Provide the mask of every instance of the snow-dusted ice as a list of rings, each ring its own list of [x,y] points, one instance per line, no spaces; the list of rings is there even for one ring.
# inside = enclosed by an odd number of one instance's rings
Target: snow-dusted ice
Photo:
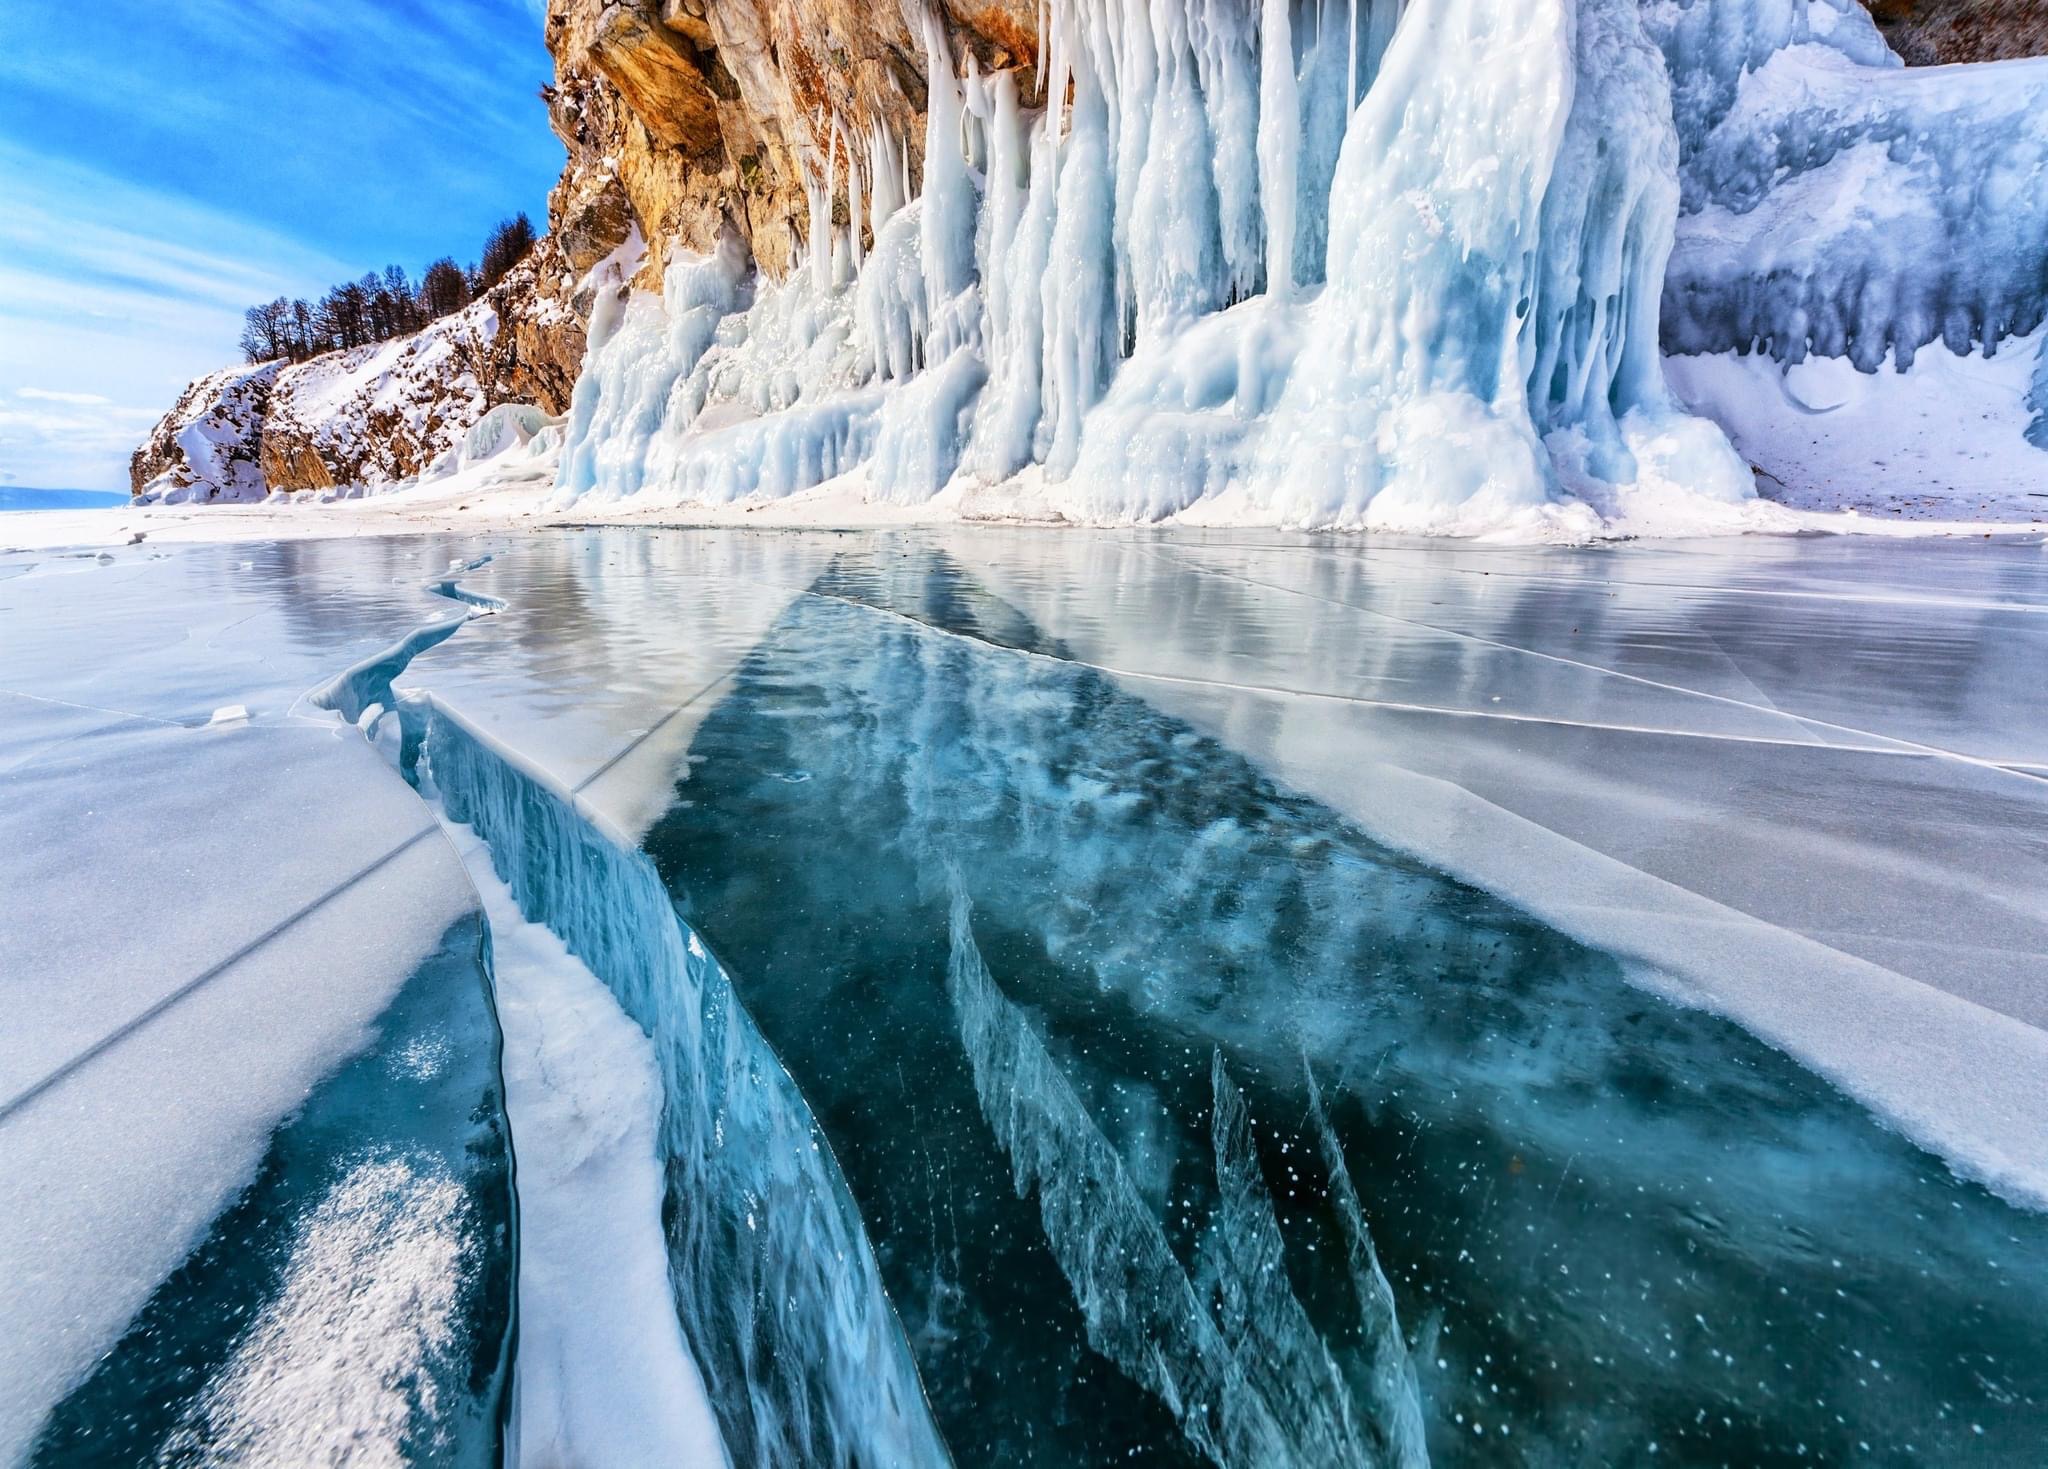
[[[0,1462],[132,1464],[166,1458],[314,1463],[352,1443],[373,1456],[430,1437],[454,1464],[493,1461],[496,1397],[507,1365],[513,1205],[480,911],[459,863],[422,807],[356,732],[303,700],[315,682],[437,613],[436,601],[407,585],[418,547],[386,542],[325,573],[289,545],[10,556],[0,563],[0,840],[7,876],[0,888],[0,1167],[9,1200],[0,1214]],[[375,1353],[335,1353],[337,1341],[375,1342]]]
[[[1079,534],[967,527],[855,534],[624,529],[10,556],[4,574],[8,1038],[0,1152],[31,1206],[0,1222],[11,1336],[0,1348],[0,1457],[72,1464],[218,1452],[310,1458],[331,1424],[393,1444],[437,1414],[456,1458],[776,1464],[1573,1462],[1831,1460],[2024,1461],[2043,1429],[2048,1298],[2048,913],[2038,837],[2048,806],[2039,670],[2048,651],[2048,562],[2036,537],[1898,545],[1850,538],[1542,549],[1248,532]],[[498,1367],[458,1381],[439,1367],[455,1351]]]

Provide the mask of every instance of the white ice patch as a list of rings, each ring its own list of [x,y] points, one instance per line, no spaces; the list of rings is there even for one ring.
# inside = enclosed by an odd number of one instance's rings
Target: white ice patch
[[[1849,510],[1901,520],[2041,521],[2048,518],[2048,449],[2029,438],[2042,412],[2034,406],[2037,374],[2048,355],[2048,328],[2028,338],[2007,340],[1994,356],[1956,355],[1937,343],[1922,349],[1903,373],[1887,358],[1876,372],[1863,372],[1844,357],[1810,356],[1797,365],[1785,366],[1768,355],[1723,353],[1673,357],[1667,364],[1673,384],[1695,410],[1731,425],[1736,448],[1756,467],[1765,494],[1787,505],[1808,510]]]
[[[518,1158],[520,1341],[513,1388],[512,1463],[538,1469],[567,1464],[721,1466],[727,1461],[719,1431],[673,1305],[662,1221],[663,1176],[656,1149],[663,1093],[652,1045],[609,992],[549,929],[526,921],[471,828],[450,824],[490,921],[495,992],[503,1034],[506,1105]]]
[[[451,1352],[463,1283],[464,1234],[471,1226],[462,1189],[438,1164],[423,1168],[404,1156],[363,1160],[337,1183],[299,1226],[281,1287],[165,1444],[163,1462],[401,1468],[433,1446],[414,1442],[414,1421],[432,1421],[437,1403],[433,1369]]]

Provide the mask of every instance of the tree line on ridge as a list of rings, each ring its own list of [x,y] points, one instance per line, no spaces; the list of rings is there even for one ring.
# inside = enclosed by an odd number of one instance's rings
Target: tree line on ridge
[[[538,237],[528,216],[522,212],[497,224],[487,237],[479,263],[465,268],[446,255],[430,264],[416,283],[396,264],[333,287],[316,302],[281,297],[248,308],[239,346],[251,364],[286,358],[295,364],[327,352],[389,340],[416,332],[433,320],[458,312],[495,286],[530,250]]]

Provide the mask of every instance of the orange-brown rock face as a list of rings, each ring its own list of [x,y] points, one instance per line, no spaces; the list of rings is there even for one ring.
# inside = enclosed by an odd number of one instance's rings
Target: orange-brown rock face
[[[2048,54],[2048,0],[1868,0],[1869,9],[1891,47],[1910,65],[1934,65],[1997,60]]]
[[[558,79],[548,93],[553,123],[571,156],[550,208],[555,230],[563,233],[594,186],[615,184],[642,228],[655,263],[674,245],[709,252],[725,219],[732,220],[765,270],[780,273],[809,228],[804,172],[836,157],[843,178],[848,150],[864,151],[866,136],[883,130],[908,157],[913,174],[922,164],[925,95],[925,41],[911,29],[897,0],[551,0],[546,25]],[[1036,66],[1037,9],[1023,0],[953,0],[939,10],[956,57],[970,54],[983,69]],[[651,269],[642,284],[658,284]]]
[[[544,236],[530,255],[485,297],[498,322],[497,332],[479,354],[475,372],[488,404],[530,401],[552,416],[566,413],[583,357],[589,300],[574,297],[581,280],[618,242],[590,254],[595,242],[573,233]],[[624,216],[624,198],[616,197],[616,207]],[[629,217],[620,235],[631,228]]]

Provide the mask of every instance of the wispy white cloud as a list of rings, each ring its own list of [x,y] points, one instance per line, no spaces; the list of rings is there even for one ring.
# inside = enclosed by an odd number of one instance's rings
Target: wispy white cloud
[[[0,143],[0,195],[10,202],[0,213],[0,399],[0,447],[0,468],[16,483],[103,488],[125,486],[128,455],[189,379],[235,359],[243,308],[270,296],[315,293],[350,272],[343,263],[269,231],[185,200]]]
[[[61,391],[31,387],[16,389],[16,396],[21,399],[78,405],[107,405],[112,401],[101,394]]]

